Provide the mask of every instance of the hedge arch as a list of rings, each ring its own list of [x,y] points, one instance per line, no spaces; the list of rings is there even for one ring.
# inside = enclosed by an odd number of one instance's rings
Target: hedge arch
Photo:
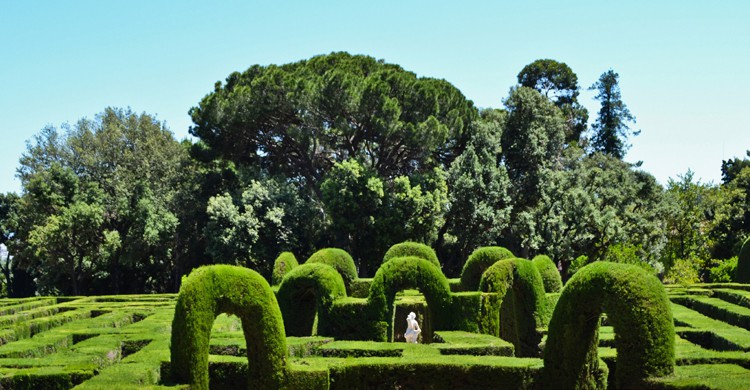
[[[481,247],[473,251],[465,263],[461,275],[461,283],[463,291],[476,291],[479,287],[480,280],[484,272],[497,261],[515,257],[511,251],[503,247],[497,246],[490,246],[486,247]]]
[[[287,366],[287,350],[282,317],[274,294],[266,280],[258,273],[248,268],[226,265],[213,265],[195,268],[183,282],[178,296],[172,323],[171,352],[171,364],[173,379],[181,383],[189,383],[193,389],[209,389],[208,360],[211,329],[216,317],[222,313],[236,314],[242,321],[243,330],[247,345],[248,363],[248,388],[253,389],[279,389],[283,383]]]
[[[499,323],[498,336],[514,344],[517,357],[538,357],[540,353],[539,346],[543,335],[536,330],[545,326],[549,318],[549,313],[541,275],[533,263],[526,259],[512,258],[498,261],[487,269],[481,279],[479,289],[483,292],[496,293],[501,306]]]
[[[743,244],[738,256],[738,260],[737,265],[735,272],[735,281],[739,283],[750,283],[750,237],[748,237]]]
[[[282,315],[287,336],[311,336],[313,332],[313,326],[316,313],[318,316],[318,335],[332,336],[330,325],[331,308],[335,299],[347,296],[342,276],[331,266],[320,263],[310,263],[301,265],[293,269],[284,277],[278,291],[277,296]]]
[[[544,355],[544,387],[549,388],[606,388],[606,379],[602,382],[595,374],[600,364],[597,353],[599,324],[602,311],[606,312],[608,320],[614,327],[617,353],[616,370],[616,388],[643,388],[647,378],[665,376],[673,373],[675,361],[674,349],[675,335],[670,303],[664,288],[657,278],[638,266],[606,262],[595,262],[579,270],[568,282],[562,292],[550,322]]]
[[[543,255],[538,255],[532,259],[532,262],[540,273],[544,284],[544,289],[546,293],[559,293],[563,286],[561,276],[556,265],[549,256]]]
[[[435,251],[429,245],[415,242],[408,241],[392,245],[385,254],[383,260],[383,264],[394,258],[401,257],[414,256],[422,258],[431,262],[440,268],[441,265]]]
[[[439,268],[428,260],[413,256],[392,259],[381,266],[376,273],[370,288],[368,303],[376,321],[383,321],[389,323],[388,338],[392,338],[392,328],[393,306],[396,293],[404,289],[417,288],[424,294],[432,324],[433,330],[445,330],[449,323],[450,288],[447,279]]]
[[[282,252],[275,260],[272,274],[271,283],[273,286],[279,285],[286,274],[299,265],[299,264],[295,256],[292,252]]]
[[[354,280],[358,278],[357,269],[351,255],[342,249],[336,248],[326,248],[316,251],[304,264],[315,263],[322,263],[333,267],[340,273],[344,281],[348,293],[351,291],[351,285]]]

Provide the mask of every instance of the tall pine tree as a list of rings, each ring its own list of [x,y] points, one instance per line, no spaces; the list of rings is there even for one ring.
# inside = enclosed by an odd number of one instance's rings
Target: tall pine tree
[[[588,89],[593,90],[599,90],[594,99],[600,101],[601,105],[596,122],[592,126],[593,134],[591,140],[591,145],[594,151],[610,155],[619,159],[623,158],[628,148],[627,139],[631,134],[638,135],[641,131],[631,131],[628,123],[635,123],[635,118],[621,99],[621,94],[618,82],[619,75],[611,69],[601,75],[598,81]]]

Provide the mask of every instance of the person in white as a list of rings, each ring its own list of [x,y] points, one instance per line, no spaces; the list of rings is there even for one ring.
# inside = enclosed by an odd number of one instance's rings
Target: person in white
[[[416,320],[416,316],[414,312],[410,312],[407,318],[407,328],[404,335],[407,343],[417,343],[417,339],[419,334],[421,330]]]

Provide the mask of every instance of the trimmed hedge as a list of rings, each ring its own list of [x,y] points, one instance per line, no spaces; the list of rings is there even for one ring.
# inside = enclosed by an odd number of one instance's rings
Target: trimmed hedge
[[[331,266],[320,263],[307,263],[294,268],[286,275],[282,281],[277,294],[277,298],[282,315],[287,336],[312,336],[316,312],[318,316],[317,334],[331,336],[330,321],[330,311],[334,300],[346,296],[346,289],[341,275]]]
[[[358,276],[356,266],[351,256],[345,250],[337,248],[326,248],[316,251],[304,264],[316,263],[320,263],[329,265],[336,269],[341,275],[344,281],[347,291],[350,292],[350,289],[353,282]]]
[[[296,258],[292,252],[283,252],[275,259],[272,275],[271,284],[274,286],[279,285],[286,274],[299,265]]]
[[[209,389],[209,368],[208,364],[209,344],[213,322],[220,313],[227,313],[236,315],[241,319],[248,352],[248,387],[254,389],[278,389],[283,382],[287,364],[287,352],[283,321],[276,298],[266,280],[258,273],[250,269],[227,265],[213,265],[197,268],[183,281],[178,297],[172,323],[171,354],[171,368],[173,379],[182,383],[189,383],[193,389]]]
[[[469,257],[464,265],[461,275],[461,282],[463,291],[477,291],[482,274],[493,264],[500,260],[515,257],[512,252],[505,248],[497,246],[490,246],[476,249]]]
[[[750,237],[745,240],[739,253],[738,258],[737,266],[735,272],[735,281],[739,283],[750,283]]]
[[[547,302],[541,275],[533,263],[525,259],[513,258],[499,261],[488,268],[483,275],[479,287],[481,291],[486,292],[496,293],[496,298],[500,303],[500,316],[498,332],[494,334],[514,344],[517,357],[537,357],[540,355],[539,344],[543,336],[536,330],[545,326],[549,317]]]
[[[559,293],[563,286],[561,277],[557,267],[550,257],[545,255],[538,255],[532,259],[532,262],[540,273],[543,281],[545,292],[550,293]]]
[[[385,254],[383,260],[383,264],[394,258],[400,257],[415,256],[429,261],[440,268],[441,265],[435,251],[430,246],[420,243],[408,241],[392,245]]]
[[[393,305],[396,293],[404,289],[417,288],[424,294],[428,306],[429,316],[432,322],[432,330],[445,330],[450,322],[450,304],[451,300],[449,284],[446,278],[438,267],[429,261],[415,256],[410,256],[393,259],[383,264],[376,273],[373,279],[368,298],[368,302],[376,321],[383,321],[389,323],[388,338],[392,337],[392,329]]]
[[[382,321],[375,318],[366,299],[348,297],[334,301],[331,311],[331,333],[336,339],[343,340],[372,340],[383,341],[388,340],[388,331],[390,321]]]
[[[543,387],[548,388],[607,388],[596,372],[599,366],[597,351],[599,325],[602,311],[606,312],[608,321],[614,328],[617,353],[615,379],[617,388],[638,388],[647,387],[646,380],[651,377],[658,377],[673,374],[675,362],[675,333],[670,303],[663,286],[657,278],[636,265],[605,262],[595,262],[579,270],[568,282],[562,292],[550,322],[544,355],[544,370]]]

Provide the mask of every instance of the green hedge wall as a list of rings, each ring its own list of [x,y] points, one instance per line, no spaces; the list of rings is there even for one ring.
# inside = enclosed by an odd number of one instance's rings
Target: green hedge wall
[[[542,335],[536,330],[545,326],[549,318],[549,313],[541,275],[533,263],[525,259],[513,258],[498,261],[486,270],[481,279],[479,289],[484,292],[496,293],[497,298],[501,303],[499,326],[499,332],[495,334],[514,344],[517,357],[538,357],[540,354],[539,345]]]
[[[368,298],[369,305],[376,320],[387,322],[389,326],[388,334],[392,335],[391,322],[393,315],[393,305],[396,293],[404,289],[417,288],[424,294],[427,303],[433,330],[446,330],[450,323],[450,290],[447,279],[439,268],[429,261],[415,256],[405,257],[395,258],[383,264],[376,273],[373,279]]]
[[[304,264],[317,263],[321,263],[329,265],[336,269],[341,275],[344,281],[348,294],[354,280],[357,279],[358,275],[356,266],[350,254],[345,251],[345,250],[337,248],[326,248],[316,251]]]
[[[235,314],[241,319],[248,352],[248,387],[252,389],[277,389],[282,385],[287,365],[287,351],[283,320],[276,298],[267,281],[259,274],[251,269],[227,265],[213,265],[196,268],[183,282],[178,296],[172,323],[171,354],[172,379],[180,383],[189,383],[193,389],[209,389],[208,360],[211,329],[216,316],[222,313]]]
[[[392,245],[385,254],[383,260],[383,264],[394,258],[400,257],[415,256],[429,261],[439,267],[440,269],[441,265],[435,251],[430,246],[420,243],[408,241]]]
[[[617,353],[615,373],[616,387],[621,388],[641,388],[646,386],[645,380],[650,377],[658,377],[671,374],[674,370],[675,358],[674,352],[675,336],[671,307],[664,288],[657,278],[636,265],[605,262],[595,262],[580,269],[567,283],[560,296],[549,326],[544,356],[544,388],[607,388],[596,373],[600,361],[597,356],[598,332],[602,311],[606,312],[608,320],[614,328]]]
[[[532,262],[540,273],[541,274],[545,290],[548,293],[559,293],[563,286],[561,277],[556,265],[550,257],[545,255],[538,255],[532,259]]]
[[[384,341],[388,340],[388,330],[390,321],[384,321],[376,319],[366,299],[348,297],[335,300],[331,309],[331,335],[338,340],[361,340]]]
[[[326,264],[318,263],[307,263],[294,268],[283,278],[277,294],[278,302],[282,313],[287,336],[312,336],[316,312],[318,316],[317,335],[331,336],[330,319],[330,311],[334,300],[346,296],[346,289],[341,275],[332,267]]]
[[[738,259],[737,266],[735,272],[735,281],[739,283],[750,283],[750,236],[743,244],[739,254]]]
[[[299,265],[297,260],[293,253],[289,252],[282,252],[276,259],[274,262],[271,284],[275,286],[280,284],[284,276],[290,271]]]
[[[475,250],[469,257],[464,265],[461,275],[461,283],[463,291],[477,291],[482,274],[493,264],[500,260],[515,257],[512,252],[505,248],[497,246],[492,246],[488,247],[482,247]]]

